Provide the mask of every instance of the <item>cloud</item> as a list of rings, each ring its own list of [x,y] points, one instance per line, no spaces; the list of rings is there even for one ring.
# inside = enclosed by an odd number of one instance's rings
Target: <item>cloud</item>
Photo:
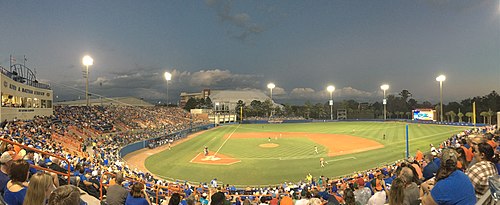
[[[317,94],[315,90],[311,88],[294,88],[290,93],[290,97],[295,98],[317,98]]]
[[[233,0],[206,0],[207,5],[215,10],[217,15],[219,19],[222,23],[227,23],[232,26],[237,28],[238,32],[231,36],[244,42],[250,35],[256,35],[264,31],[264,28],[260,25],[252,22],[250,15],[246,13],[241,13],[231,14]]]
[[[344,97],[359,98],[370,98],[374,96],[374,93],[373,93],[366,91],[359,90],[351,87],[345,87],[334,91],[334,96]]]

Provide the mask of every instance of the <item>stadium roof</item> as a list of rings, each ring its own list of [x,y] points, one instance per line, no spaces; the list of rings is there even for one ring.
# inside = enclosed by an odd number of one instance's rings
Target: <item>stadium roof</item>
[[[110,98],[94,99],[90,99],[90,104],[99,105],[113,105],[132,106],[154,106],[153,104],[149,103],[137,98],[133,97],[117,97],[115,98]],[[54,105],[59,105],[78,106],[82,106],[86,105],[86,101],[84,98],[83,100],[69,101],[59,102],[55,102]]]

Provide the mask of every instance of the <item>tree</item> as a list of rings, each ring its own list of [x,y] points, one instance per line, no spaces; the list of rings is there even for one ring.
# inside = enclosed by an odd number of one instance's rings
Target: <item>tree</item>
[[[473,113],[472,112],[468,112],[464,115],[467,117],[468,117],[468,123],[471,123],[471,118],[473,117]]]
[[[404,118],[404,116],[405,112],[401,111],[400,113],[399,111],[400,117],[400,119]]]
[[[483,118],[483,123],[487,124],[485,123],[488,123],[486,121],[486,117],[488,117],[488,112],[486,111],[484,111],[480,113],[480,116],[484,117]]]
[[[407,99],[410,97],[412,97],[412,95],[409,91],[404,89],[405,90],[402,90],[399,94],[402,98],[404,102],[407,102]]]
[[[459,119],[459,122],[462,122],[462,119],[464,115],[462,112],[459,112],[457,115]]]
[[[412,119],[411,115],[412,117],[412,112],[407,112],[405,113],[408,118],[408,119]]]
[[[190,111],[192,109],[196,108],[197,104],[197,100],[194,98],[189,98],[184,107],[185,110]]]
[[[493,124],[492,121],[492,116],[496,115],[495,114],[491,109],[489,109],[488,114],[489,123],[490,125]]]
[[[210,98],[211,97],[207,97],[204,101],[204,105],[203,107],[207,109],[211,109],[213,108],[213,104]]]
[[[414,99],[412,98],[408,100],[408,108],[411,110],[413,110],[417,108],[418,104],[418,102]]]
[[[270,99],[266,99],[261,105],[262,106],[262,110],[267,114],[265,115],[271,117],[273,112],[273,104]]]
[[[454,122],[456,115],[457,114],[453,111],[450,111],[446,113],[447,115],[448,117],[449,115],[449,120],[450,122]]]

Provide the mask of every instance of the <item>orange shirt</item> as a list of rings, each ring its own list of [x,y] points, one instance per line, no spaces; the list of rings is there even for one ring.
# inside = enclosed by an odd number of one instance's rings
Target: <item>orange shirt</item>
[[[462,146],[461,147],[464,151],[466,156],[464,157],[466,157],[466,161],[470,162],[471,161],[472,161],[474,154],[472,152],[472,148],[467,149],[466,147]]]
[[[411,164],[415,169],[417,173],[419,179],[422,179],[423,178],[423,174],[421,168],[416,164]]]
[[[497,146],[496,142],[492,141],[494,140],[490,140],[486,142],[491,146],[492,146],[493,150],[495,150]]]
[[[463,165],[462,165],[461,161],[457,161],[457,167],[458,169],[462,169]]]
[[[282,205],[293,205],[293,199],[292,201],[291,197],[287,196],[283,196],[283,198],[281,199],[279,204]]]
[[[14,147],[14,152],[15,150],[16,154],[19,154],[21,150],[21,147],[17,145],[12,146]]]
[[[414,158],[418,161],[422,161],[423,159],[423,154],[419,149],[416,154],[416,158]]]

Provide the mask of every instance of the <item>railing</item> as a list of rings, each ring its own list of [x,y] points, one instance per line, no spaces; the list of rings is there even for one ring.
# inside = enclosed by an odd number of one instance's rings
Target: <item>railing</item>
[[[57,158],[66,162],[68,172],[66,173],[60,172],[50,169],[35,165],[31,165],[30,163],[30,167],[32,167],[38,170],[43,170],[49,172],[54,173],[58,175],[66,176],[68,181],[68,184],[70,184],[71,171],[70,170],[70,163],[67,159],[54,154],[43,151],[20,144],[7,139],[1,138],[0,139],[1,141],[24,148],[24,149],[33,151],[39,153]]]

